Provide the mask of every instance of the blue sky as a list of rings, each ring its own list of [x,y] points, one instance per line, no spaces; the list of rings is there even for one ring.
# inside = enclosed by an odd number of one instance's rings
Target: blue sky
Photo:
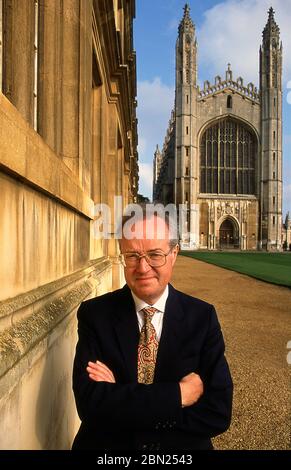
[[[191,15],[195,24],[198,43],[199,80],[202,85],[205,79],[213,83],[216,75],[224,75],[228,62],[231,62],[234,77],[242,76],[247,83],[252,82],[257,86],[259,81],[259,63],[258,56],[263,30],[268,18],[267,12],[271,5],[275,10],[275,18],[281,30],[284,52],[284,75],[283,79],[284,95],[283,104],[284,126],[284,149],[283,168],[284,180],[283,211],[291,210],[291,129],[291,37],[289,33],[291,21],[291,0],[187,0],[191,8]],[[178,25],[182,17],[185,0],[136,0],[136,17],[134,25],[134,45],[137,52],[139,141],[140,177],[140,193],[151,197],[152,169],[153,154],[157,143],[162,147],[170,115],[174,102],[175,70],[175,46]],[[287,100],[288,90],[290,95]]]

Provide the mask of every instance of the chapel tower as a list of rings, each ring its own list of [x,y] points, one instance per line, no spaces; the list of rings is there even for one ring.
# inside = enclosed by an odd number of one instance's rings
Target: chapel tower
[[[196,196],[198,192],[198,160],[197,137],[197,96],[198,92],[197,83],[197,43],[194,24],[190,16],[190,8],[187,3],[184,8],[184,15],[179,26],[179,32],[176,44],[176,88],[175,105],[176,127],[175,152],[176,153],[175,166],[175,182],[174,186],[175,202],[177,205],[184,204],[187,206],[187,221],[184,227],[185,234],[188,232],[193,240],[186,240],[191,245],[198,233],[198,229],[196,222],[195,214],[191,214],[191,205],[196,203]]]
[[[274,10],[270,7],[268,21],[263,32],[263,43],[260,49],[260,79],[261,101],[261,143],[262,147],[261,176],[261,236],[262,246],[268,250],[281,250],[282,214],[282,44],[280,41],[280,30],[274,19]]]
[[[154,201],[166,205],[175,201],[179,214],[180,242],[182,249],[235,250],[257,250],[282,251],[282,45],[280,41],[280,31],[275,21],[273,8],[269,9],[267,23],[263,32],[263,41],[260,51],[260,89],[252,82],[247,83],[241,75],[235,75],[229,63],[224,77],[216,74],[213,83],[206,79],[202,87],[198,87],[197,44],[195,27],[190,15],[190,9],[187,3],[179,27],[176,48],[176,78],[175,107],[170,120],[164,145],[160,153],[155,153]]]

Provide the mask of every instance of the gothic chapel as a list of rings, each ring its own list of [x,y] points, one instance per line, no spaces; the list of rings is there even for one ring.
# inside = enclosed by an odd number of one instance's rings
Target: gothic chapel
[[[273,7],[269,10],[267,23],[263,32],[263,40],[260,50],[260,91],[252,83],[246,84],[241,76],[235,79],[229,63],[225,78],[216,75],[214,85],[205,80],[203,90],[198,87],[197,42],[194,25],[190,15],[190,8],[186,3],[176,45],[176,83],[175,102],[162,151],[157,147],[154,157],[154,183],[153,196],[154,202],[181,204],[187,206],[186,229],[187,235],[180,240],[183,249],[216,249],[237,248],[243,250],[265,249],[270,250],[281,250],[282,216],[282,47],[279,28],[275,21]]]

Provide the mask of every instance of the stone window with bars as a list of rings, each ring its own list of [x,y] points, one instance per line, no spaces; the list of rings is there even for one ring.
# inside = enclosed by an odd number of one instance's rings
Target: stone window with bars
[[[255,164],[257,157],[257,138],[252,130],[238,121],[231,119],[223,119],[207,128],[202,136],[200,147],[200,193],[231,194],[246,194],[251,195],[255,194]]]

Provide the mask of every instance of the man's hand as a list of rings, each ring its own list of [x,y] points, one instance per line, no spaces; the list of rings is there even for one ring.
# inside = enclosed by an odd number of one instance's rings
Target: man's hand
[[[199,375],[193,372],[182,378],[179,383],[181,392],[182,407],[190,406],[197,402],[200,397],[203,393],[203,383]]]
[[[92,362],[88,362],[87,372],[89,373],[89,377],[93,380],[97,382],[105,382],[116,383],[115,378],[112,372],[106,365],[99,361],[96,361],[96,363]]]

